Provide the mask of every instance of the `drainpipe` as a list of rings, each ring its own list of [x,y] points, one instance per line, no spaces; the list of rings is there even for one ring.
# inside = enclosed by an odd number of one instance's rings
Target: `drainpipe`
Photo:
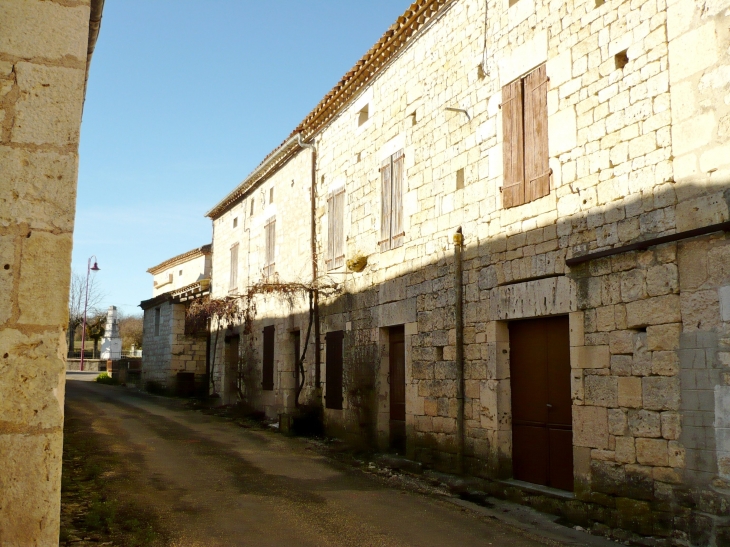
[[[312,280],[313,288],[316,287],[318,276],[318,266],[316,236],[316,163],[317,157],[315,145],[306,143],[302,141],[301,133],[297,133],[298,145],[302,148],[306,148],[311,149],[312,154],[311,161],[311,187],[310,191],[311,207],[311,243],[312,265]],[[320,340],[319,296],[318,290],[313,290],[314,341],[315,375],[315,388],[319,397],[321,387],[321,363]]]
[[[464,448],[465,440],[464,419],[465,393],[464,372],[464,335],[463,312],[463,269],[462,260],[463,240],[462,229],[460,226],[453,236],[455,269],[454,267],[455,303],[456,354],[457,381],[457,473],[464,474]]]

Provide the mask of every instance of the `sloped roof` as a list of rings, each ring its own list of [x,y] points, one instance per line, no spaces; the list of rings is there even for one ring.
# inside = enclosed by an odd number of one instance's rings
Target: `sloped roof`
[[[265,157],[259,166],[230,193],[205,215],[212,219],[216,219],[245,193],[251,187],[268,176],[289,160],[297,149],[295,137],[299,134],[304,141],[308,140],[324,127],[354,99],[407,44],[411,43],[413,37],[437,15],[445,7],[452,4],[455,0],[416,0],[409,7],[357,63],[341,79],[322,99],[282,144]]]
[[[212,244],[207,244],[202,246],[168,259],[161,263],[148,269],[147,272],[154,275],[174,266],[204,255],[210,254],[212,249]]]

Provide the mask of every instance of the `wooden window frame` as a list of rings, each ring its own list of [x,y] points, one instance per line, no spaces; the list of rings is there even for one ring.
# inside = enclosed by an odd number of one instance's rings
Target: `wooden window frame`
[[[526,75],[502,87],[503,159],[503,185],[501,189],[504,209],[525,204],[548,195],[550,191],[550,177],[547,124],[547,103],[548,79],[546,73],[546,65],[542,64]]]
[[[330,192],[328,198],[328,230],[327,267],[330,270],[344,266],[345,251],[344,238],[345,224],[344,226],[345,192],[345,187]]]
[[[265,242],[265,256],[263,272],[264,277],[268,278],[274,275],[275,271],[275,260],[276,238],[276,217],[272,215],[266,222],[264,226]]]
[[[404,179],[404,153],[402,149],[383,160],[381,167],[381,235],[380,246],[381,252],[397,248],[403,245],[404,235],[404,215],[403,211]]]

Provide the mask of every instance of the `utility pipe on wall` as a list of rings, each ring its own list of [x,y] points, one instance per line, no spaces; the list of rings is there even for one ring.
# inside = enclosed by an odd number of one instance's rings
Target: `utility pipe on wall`
[[[454,260],[455,264],[454,273],[455,301],[456,356],[457,394],[457,472],[461,475],[464,471],[464,448],[465,440],[464,419],[465,393],[464,370],[464,335],[463,312],[463,268],[462,261],[463,239],[462,229],[460,226],[453,236],[454,250]]]
[[[313,287],[316,287],[318,276],[318,264],[316,234],[316,161],[317,157],[315,144],[310,143],[306,143],[302,140],[301,133],[297,133],[297,142],[300,147],[310,149],[312,154],[311,159],[311,186],[310,190],[311,208],[311,243],[312,265],[312,279]],[[316,289],[313,292],[314,337],[315,371],[315,388],[318,392],[321,387],[321,363],[320,340],[319,296]]]

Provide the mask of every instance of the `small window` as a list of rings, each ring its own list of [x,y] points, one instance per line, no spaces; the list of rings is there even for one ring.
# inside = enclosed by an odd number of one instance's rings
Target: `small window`
[[[380,243],[381,251],[385,251],[399,247],[403,244],[404,231],[403,214],[403,173],[404,155],[402,149],[386,159],[381,166],[381,239]]]
[[[605,3],[605,0],[595,0],[595,7],[597,8],[601,6]]]
[[[159,336],[160,332],[161,311],[159,307],[155,308],[154,329],[155,336]]]
[[[168,282],[171,283],[173,282],[173,273],[169,273],[168,276]]]
[[[179,269],[179,276],[182,276],[183,272],[182,268],[180,271]]]
[[[236,216],[233,220],[233,228],[236,228],[238,224],[238,219]]]
[[[269,202],[270,204],[274,203],[274,189],[272,186],[269,191]]]
[[[237,290],[238,261],[238,255],[239,245],[234,243],[230,250],[230,268],[229,287],[229,291]]]
[[[264,226],[265,234],[265,255],[264,272],[263,270],[264,277],[268,277],[273,276],[275,269],[275,228],[276,222],[275,217],[271,217]]]
[[[253,216],[254,212],[255,200],[252,196],[250,203],[250,216]]]
[[[418,121],[417,118],[417,111],[414,110],[409,116],[409,118],[411,122],[411,126],[416,126]]]
[[[369,118],[369,104],[366,104],[358,113],[358,126],[362,126]]]
[[[345,192],[343,187],[341,189],[330,193],[328,200],[328,242],[327,263],[330,269],[338,268],[344,265],[344,218]]]
[[[509,0],[509,5],[510,7],[516,4],[519,0]]]
[[[462,168],[457,170],[456,175],[456,189],[459,190],[464,188],[464,168]]]
[[[502,88],[503,158],[503,183],[502,190],[503,208],[509,208],[527,203],[549,194],[550,190],[550,176],[547,127],[547,95],[548,81],[544,64],[526,76],[508,84]]]

